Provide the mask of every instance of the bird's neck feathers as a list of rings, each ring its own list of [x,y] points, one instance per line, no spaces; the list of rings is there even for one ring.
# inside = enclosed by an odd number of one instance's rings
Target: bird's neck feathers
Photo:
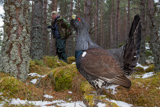
[[[75,31],[77,32],[76,37],[76,51],[85,50],[92,48],[99,47],[98,45],[93,42],[92,41],[90,38],[90,37],[89,33],[87,29],[82,29]]]

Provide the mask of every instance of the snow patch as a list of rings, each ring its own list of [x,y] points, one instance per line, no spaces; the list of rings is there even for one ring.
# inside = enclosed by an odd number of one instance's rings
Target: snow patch
[[[42,96],[49,99],[54,97],[53,96],[45,94],[46,95]]]
[[[104,103],[99,102],[97,105],[99,107],[106,107],[106,104]]]
[[[130,104],[126,103],[127,102],[119,101],[112,100],[106,99],[109,101],[115,103],[120,107],[132,107],[134,105]]]
[[[76,62],[71,63],[74,64],[76,64]]]
[[[37,77],[36,76],[44,78],[46,75],[43,75],[43,76],[36,73],[29,73],[28,75],[33,77]]]
[[[140,64],[138,62],[136,67],[141,67],[145,70],[146,69],[150,67],[148,66],[143,66]]]
[[[81,101],[72,102],[68,103],[62,100],[57,100],[49,102],[51,101],[34,101],[20,100],[19,98],[17,99],[12,99],[10,104],[16,104],[14,105],[24,104],[22,105],[27,104],[29,104],[27,103],[32,104],[36,106],[45,107],[49,107],[46,105],[51,104],[51,105],[54,104],[63,107],[86,107],[86,105]],[[53,105],[52,107],[54,107]]]
[[[107,86],[106,89],[111,89],[112,90],[112,94],[116,94],[117,92],[116,91],[116,87],[120,85],[109,85],[111,86]]]
[[[34,79],[30,81],[31,83],[36,84],[37,80],[38,79]]]
[[[141,78],[145,78],[152,77],[154,74],[154,72],[151,72],[143,74],[143,77]]]
[[[72,94],[72,91],[67,92],[70,94]]]

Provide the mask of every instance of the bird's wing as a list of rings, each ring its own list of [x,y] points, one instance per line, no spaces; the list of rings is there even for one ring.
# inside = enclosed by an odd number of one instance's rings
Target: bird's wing
[[[82,53],[81,64],[81,66],[84,70],[86,72],[89,74],[102,79],[102,80],[106,81],[110,83],[113,83],[121,85],[125,87],[130,87],[131,83],[129,79],[124,76],[123,71],[122,72],[116,61],[111,55],[104,50],[100,48],[93,48],[95,49],[90,49],[85,51],[85,52]],[[82,54],[86,53],[85,54],[85,55]]]
[[[132,73],[132,69],[136,66],[139,55],[141,40],[141,23],[139,15],[137,15],[133,18],[135,19],[133,20],[129,35],[128,39],[125,45],[124,46],[123,64],[123,69],[127,75],[130,75]]]

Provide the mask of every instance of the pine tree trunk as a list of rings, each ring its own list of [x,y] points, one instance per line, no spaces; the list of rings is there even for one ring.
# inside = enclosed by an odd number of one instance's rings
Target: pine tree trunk
[[[43,58],[43,42],[42,27],[42,22],[43,14],[42,16],[43,9],[42,0],[36,0],[38,1],[34,1],[33,13],[33,17],[32,30],[31,45],[31,58],[34,59],[38,59],[38,60]]]
[[[114,25],[113,21],[114,17],[114,0],[112,2],[110,14],[110,42],[109,46],[110,44],[109,48],[114,48],[114,44],[115,46],[114,42],[115,40],[113,31],[114,29]]]
[[[157,22],[155,16],[154,1],[150,0],[148,0],[148,14],[150,22],[150,40],[151,44],[152,54],[154,58],[155,71],[158,72],[160,71],[160,50],[159,52],[160,48],[160,44],[159,46],[160,42],[158,35],[158,31],[156,23],[157,25]]]
[[[2,69],[5,73],[9,73],[10,75],[15,77],[21,80],[21,81],[25,81],[27,78],[29,70],[29,66],[30,40],[29,23],[28,19],[29,19],[28,15],[29,7],[29,1],[27,0],[20,0],[22,1],[16,0],[6,0],[4,4],[5,17],[4,18],[4,37],[2,49]]]
[[[91,2],[92,4],[91,0],[85,0],[84,3],[84,16],[86,23],[87,21],[90,28],[91,26]]]
[[[99,17],[98,16],[99,4],[99,0],[96,0],[96,8],[95,21],[95,32],[96,42],[99,46],[100,44],[100,40],[101,38],[99,36],[99,31],[98,33],[99,29],[98,20]]]
[[[141,6],[141,24],[142,28],[141,33],[141,43],[140,54],[140,58],[139,63],[144,65],[145,63],[146,65],[145,51],[145,39],[146,31],[145,18],[145,4],[146,0],[141,0],[140,4]]]
[[[115,21],[115,28],[114,26],[115,30],[114,28],[115,35],[114,33],[115,39],[115,47],[118,47],[118,37],[119,36],[118,32],[119,34],[118,29],[119,31],[118,25],[119,21],[118,23],[119,15],[119,4],[120,0],[117,0],[116,7]]]
[[[105,48],[104,44],[104,40],[103,29],[103,2],[104,4],[103,0],[101,0],[101,4],[100,2],[101,8],[101,32],[100,30],[101,34],[100,32],[101,37],[100,42],[100,47],[101,45],[104,49]]]
[[[51,35],[51,39],[50,46],[50,55],[54,55],[55,57],[56,53],[55,40],[53,37],[52,33]],[[52,11],[57,11],[57,0],[52,0]]]
[[[128,5],[127,9],[128,7],[127,20],[127,30],[125,38],[127,41],[127,39],[129,35],[130,27],[131,29],[130,22],[130,0],[128,0]]]
[[[48,43],[49,37],[46,36],[48,36],[47,33],[47,21],[46,23],[47,19],[47,2],[48,4],[47,0],[44,0],[43,3],[43,25],[42,29],[43,37],[43,55],[49,55],[48,51],[49,53],[49,43],[48,45],[49,41]]]
[[[73,49],[74,51],[73,46],[73,36],[71,35],[67,40],[67,46],[66,44],[67,48],[66,46],[67,54],[68,58],[69,56],[73,56],[74,54]],[[70,15],[68,16],[72,16],[73,10],[73,0],[70,0]],[[71,20],[71,17],[68,18]]]

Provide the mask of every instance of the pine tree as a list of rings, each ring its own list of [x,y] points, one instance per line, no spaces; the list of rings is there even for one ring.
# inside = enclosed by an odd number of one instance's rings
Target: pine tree
[[[43,0],[35,0],[34,2],[32,14],[33,15],[32,18],[33,18],[32,20],[32,24],[31,39],[31,58],[34,59],[42,59],[43,55],[43,40],[42,27],[42,23],[43,13],[42,15],[43,11]]]
[[[5,13],[4,22],[4,36],[2,48],[2,70],[6,73],[8,73],[13,76],[23,81],[25,81],[28,75],[27,75],[29,71],[29,61],[30,37],[28,16],[29,2],[28,0],[20,0],[22,1],[16,0],[5,0],[4,3],[4,9]]]

